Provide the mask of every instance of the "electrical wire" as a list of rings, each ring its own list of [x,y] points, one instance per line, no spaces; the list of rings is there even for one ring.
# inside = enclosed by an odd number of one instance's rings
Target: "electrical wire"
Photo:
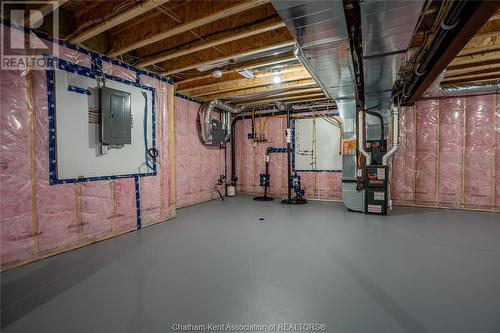
[[[150,170],[154,170],[154,164],[156,161],[159,154],[158,150],[155,148],[149,148],[148,145],[148,137],[147,133],[148,123],[148,106],[147,108],[148,101],[148,97],[146,92],[142,91],[142,94],[145,100],[144,117],[143,126],[144,124],[144,134],[145,156],[145,164]],[[149,164],[153,162],[153,165]]]

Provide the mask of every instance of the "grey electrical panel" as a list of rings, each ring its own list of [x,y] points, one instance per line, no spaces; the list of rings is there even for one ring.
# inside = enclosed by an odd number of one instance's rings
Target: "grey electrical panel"
[[[112,145],[118,145],[131,144],[131,94],[127,92],[105,87],[101,87],[100,92],[101,120],[101,140],[103,144]]]

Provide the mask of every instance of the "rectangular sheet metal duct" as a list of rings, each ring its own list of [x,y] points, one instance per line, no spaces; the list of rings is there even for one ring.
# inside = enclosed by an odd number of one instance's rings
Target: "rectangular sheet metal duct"
[[[356,140],[356,101],[355,78],[343,2],[334,0],[324,1],[310,1],[272,0],[273,5],[293,36],[297,44],[295,54],[328,97],[335,100],[343,125],[343,140]],[[342,198],[346,206],[352,210],[361,211],[363,206],[363,192],[356,189],[356,155],[344,155],[342,159]]]
[[[327,96],[333,99],[355,99],[354,73],[347,28],[343,5],[343,1],[307,1],[273,0],[273,5],[293,36],[297,44],[296,55]]]
[[[366,0],[360,3],[362,30],[364,81],[365,107],[386,115],[390,114],[391,94],[404,55],[407,50],[424,4],[424,0],[397,1],[393,0],[387,1]]]

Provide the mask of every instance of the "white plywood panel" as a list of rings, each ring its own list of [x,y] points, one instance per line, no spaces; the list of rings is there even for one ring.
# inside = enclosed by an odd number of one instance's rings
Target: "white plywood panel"
[[[337,171],[342,169],[342,159],[340,153],[340,129],[321,118],[308,118],[304,119],[295,119],[295,170],[316,170]]]
[[[114,176],[152,172],[145,165],[144,118],[145,101],[142,91],[147,93],[148,116],[147,121],[148,146],[152,148],[152,114],[153,98],[152,91],[110,80],[106,80],[106,86],[115,89],[131,93],[131,110],[133,122],[133,127],[131,132],[132,144],[119,149],[112,149],[105,155],[101,154],[99,138],[99,124],[89,124],[88,107],[97,107],[97,84],[95,80],[60,70],[55,70],[56,116],[57,175],[59,180],[79,178]],[[90,96],[84,94],[68,91],[68,83],[92,91]]]

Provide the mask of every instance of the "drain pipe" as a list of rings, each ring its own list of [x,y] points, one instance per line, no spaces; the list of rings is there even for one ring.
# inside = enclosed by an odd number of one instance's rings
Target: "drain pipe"
[[[383,165],[387,165],[388,161],[388,160],[391,156],[395,154],[398,149],[399,145],[399,111],[398,107],[393,106],[392,114],[393,130],[393,139],[392,148],[383,156],[382,161]]]
[[[371,165],[371,155],[367,152],[365,150],[365,141],[364,137],[365,129],[365,125],[363,119],[363,117],[358,117],[358,144],[359,150],[365,157],[366,161],[366,165]]]
[[[382,163],[386,166],[390,157],[395,154],[399,147],[399,108],[393,105],[392,111],[393,133],[393,139],[392,148],[384,155],[382,159]],[[389,181],[387,188],[387,197],[388,207],[392,210],[391,187],[391,181]]]

